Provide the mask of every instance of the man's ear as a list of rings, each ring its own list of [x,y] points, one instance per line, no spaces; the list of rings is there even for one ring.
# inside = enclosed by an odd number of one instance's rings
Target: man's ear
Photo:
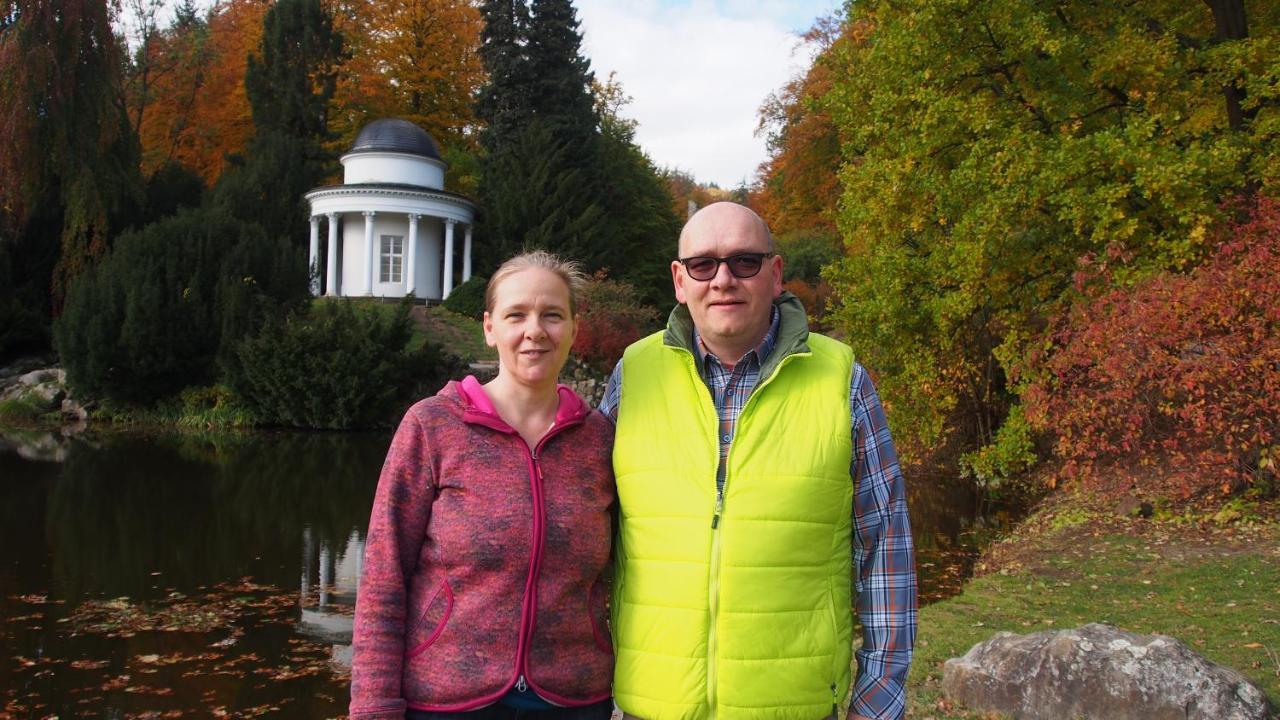
[[[674,289],[677,302],[682,303],[686,303],[684,288],[684,283],[687,279],[682,272],[682,265],[678,260],[671,263],[671,270]]]
[[[773,278],[773,297],[776,298],[781,294],[783,287],[783,283],[782,279],[784,262],[782,256],[778,254],[774,254],[769,260],[773,268],[774,275]]]

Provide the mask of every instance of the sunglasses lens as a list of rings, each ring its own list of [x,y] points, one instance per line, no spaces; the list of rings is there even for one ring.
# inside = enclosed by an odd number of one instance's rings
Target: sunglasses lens
[[[690,276],[697,280],[707,280],[715,276],[718,266],[718,262],[716,258],[708,257],[696,257],[687,259],[684,263],[687,270]]]
[[[763,256],[756,254],[739,255],[728,258],[726,261],[732,274],[739,278],[747,278],[752,277],[759,273],[762,266]]]

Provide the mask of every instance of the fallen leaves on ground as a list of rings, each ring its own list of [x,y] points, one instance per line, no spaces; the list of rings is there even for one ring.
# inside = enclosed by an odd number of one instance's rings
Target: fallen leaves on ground
[[[221,717],[250,718],[278,714],[300,688],[313,695],[317,680],[325,689],[333,685],[334,697],[342,695],[347,675],[331,661],[331,645],[269,628],[293,627],[298,621],[299,593],[245,580],[199,588],[190,595],[172,590],[160,598],[141,600],[125,597],[87,600],[72,608],[46,631],[40,625],[50,618],[42,612],[7,617],[6,626],[40,634],[51,633],[62,642],[40,643],[41,651],[11,656],[10,666],[18,677],[25,677],[24,688],[0,689],[0,717],[46,717],[49,706],[75,696],[76,712],[115,707],[131,718],[171,718],[194,712]],[[298,682],[314,677],[310,685],[294,685],[273,701],[242,707],[237,704],[247,700],[236,687],[263,690],[282,683]],[[34,594],[9,597],[21,604],[39,606],[57,606],[64,602]],[[53,646],[78,649],[70,658],[45,655]],[[47,684],[59,672],[62,679]],[[263,636],[275,638],[264,645]]]

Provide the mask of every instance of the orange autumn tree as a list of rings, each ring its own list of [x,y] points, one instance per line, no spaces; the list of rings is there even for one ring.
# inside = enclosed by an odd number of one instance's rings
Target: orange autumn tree
[[[749,197],[749,203],[773,228],[778,249],[785,258],[784,277],[787,289],[799,297],[807,309],[812,324],[818,329],[828,329],[825,319],[833,289],[820,275],[822,268],[840,258],[840,241],[834,220],[841,190],[838,177],[841,160],[840,134],[830,112],[821,100],[830,92],[838,71],[833,62],[842,47],[866,37],[866,25],[846,23],[831,16],[819,19],[802,39],[817,51],[812,65],[766,99],[759,111],[758,133],[765,136],[770,157],[760,166],[758,180]]]
[[[163,57],[155,62],[168,70],[151,84],[148,106],[138,133],[143,153],[143,173],[149,176],[168,162],[176,162],[195,171],[209,187],[224,171],[227,156],[242,153],[254,129],[244,85],[248,54],[260,41],[263,17],[270,4],[269,0],[219,0],[203,20],[179,21],[162,33],[151,51]]]
[[[751,204],[776,232],[807,231],[832,236],[836,233],[834,214],[840,193],[838,174],[841,157],[838,131],[830,113],[819,101],[830,92],[835,70],[831,60],[839,43],[847,43],[856,28],[833,17],[820,18],[802,39],[818,48],[816,59],[803,75],[794,78],[767,98],[759,110],[758,134],[765,134],[770,157],[759,167],[760,181],[751,198]]]
[[[468,0],[341,0],[333,5],[337,25],[351,54],[338,81],[331,127],[339,150],[347,146],[365,123],[381,117],[399,117],[418,124],[443,144],[445,152],[473,148],[474,115],[470,106],[484,76],[478,53],[482,23],[478,9]]]

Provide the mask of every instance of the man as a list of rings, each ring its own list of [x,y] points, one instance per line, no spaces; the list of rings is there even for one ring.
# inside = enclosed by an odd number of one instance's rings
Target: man
[[[848,714],[852,718],[900,718],[904,711],[904,687],[916,629],[916,583],[904,485],[878,395],[847,345],[808,331],[805,309],[793,295],[782,291],[782,258],[774,253],[769,229],[754,212],[734,203],[714,203],[695,214],[684,227],[671,271],[678,302],[665,329],[630,346],[615,369],[600,409],[617,424],[614,459],[621,508],[613,614],[616,702],[626,715],[647,720],[819,720],[836,716],[850,689],[852,625],[850,575],[856,569],[856,609],[864,631]]]

